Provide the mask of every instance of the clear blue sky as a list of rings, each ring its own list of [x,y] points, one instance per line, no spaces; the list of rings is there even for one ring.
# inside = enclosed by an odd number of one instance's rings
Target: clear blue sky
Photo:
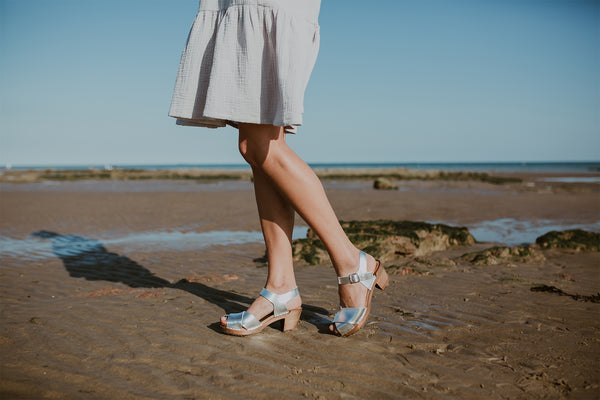
[[[323,0],[320,17],[321,49],[305,98],[304,124],[288,142],[308,162],[419,162],[600,160],[600,2],[581,0],[385,0],[370,2]],[[197,0],[0,0],[0,164],[30,164],[243,163],[237,151],[237,134],[233,128],[213,130],[175,126],[174,120],[167,116],[179,58],[197,8]]]

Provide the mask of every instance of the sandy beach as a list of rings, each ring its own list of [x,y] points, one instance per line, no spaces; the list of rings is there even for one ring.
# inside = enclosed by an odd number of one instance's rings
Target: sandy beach
[[[297,283],[305,303],[298,329],[284,334],[275,323],[260,334],[241,338],[221,334],[217,322],[222,314],[245,310],[264,284],[266,270],[252,185],[246,180],[205,183],[161,180],[0,183],[1,363],[1,399],[299,399],[596,399],[600,397],[600,303],[590,300],[600,292],[600,253],[553,249],[539,251],[544,256],[533,261],[501,260],[494,265],[474,265],[459,256],[491,247],[535,242],[536,237],[550,230],[577,228],[600,232],[600,184],[596,182],[561,182],[558,174],[512,173],[524,182],[500,185],[471,181],[398,181],[399,190],[373,190],[371,180],[326,181],[325,188],[340,220],[369,220],[382,219],[438,222],[468,228],[478,242],[415,258],[400,256],[385,261],[392,281],[387,290],[375,292],[369,323],[356,335],[341,339],[326,332],[338,304],[335,273],[329,265],[296,264]],[[531,291],[542,284],[558,288],[562,292]],[[298,238],[307,224],[297,217]]]

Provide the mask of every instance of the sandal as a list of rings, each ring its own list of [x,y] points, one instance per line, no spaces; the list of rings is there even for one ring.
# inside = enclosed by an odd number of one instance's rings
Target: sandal
[[[298,287],[286,293],[279,295],[264,288],[260,291],[260,295],[270,301],[273,305],[273,313],[266,316],[260,321],[253,315],[246,311],[226,315],[227,319],[225,324],[221,324],[221,328],[224,333],[237,336],[244,336],[258,333],[266,327],[274,322],[284,319],[283,332],[296,329],[301,314],[302,308],[288,310],[287,305],[288,301],[299,295]]]
[[[385,269],[381,267],[381,263],[378,259],[374,272],[367,272],[367,258],[364,252],[360,250],[359,267],[357,272],[344,277],[338,277],[338,285],[361,283],[368,289],[366,297],[366,306],[357,308],[344,308],[340,307],[333,320],[334,330],[337,335],[345,337],[353,334],[363,327],[367,320],[371,307],[371,301],[373,293],[373,284],[383,290],[386,288],[389,282],[389,278]]]

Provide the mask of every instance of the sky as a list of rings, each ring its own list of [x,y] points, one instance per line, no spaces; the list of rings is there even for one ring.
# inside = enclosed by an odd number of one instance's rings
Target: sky
[[[296,135],[288,135],[288,144],[304,159],[311,163],[600,161],[600,0],[381,0],[377,2],[322,0],[320,17],[321,49],[305,95],[304,120]],[[179,126],[167,115],[181,53],[197,10],[198,0],[0,0],[0,165],[181,164],[244,163],[237,150],[237,131],[231,127],[215,130]]]

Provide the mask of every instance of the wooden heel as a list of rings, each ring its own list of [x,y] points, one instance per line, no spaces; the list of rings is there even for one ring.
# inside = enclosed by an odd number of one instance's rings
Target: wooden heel
[[[381,263],[380,263],[379,267],[376,273],[376,285],[379,289],[384,290],[388,286],[389,282],[389,277],[385,269]]]
[[[289,311],[284,320],[284,323],[283,332],[295,329],[297,327],[301,314],[302,309],[295,309]]]

